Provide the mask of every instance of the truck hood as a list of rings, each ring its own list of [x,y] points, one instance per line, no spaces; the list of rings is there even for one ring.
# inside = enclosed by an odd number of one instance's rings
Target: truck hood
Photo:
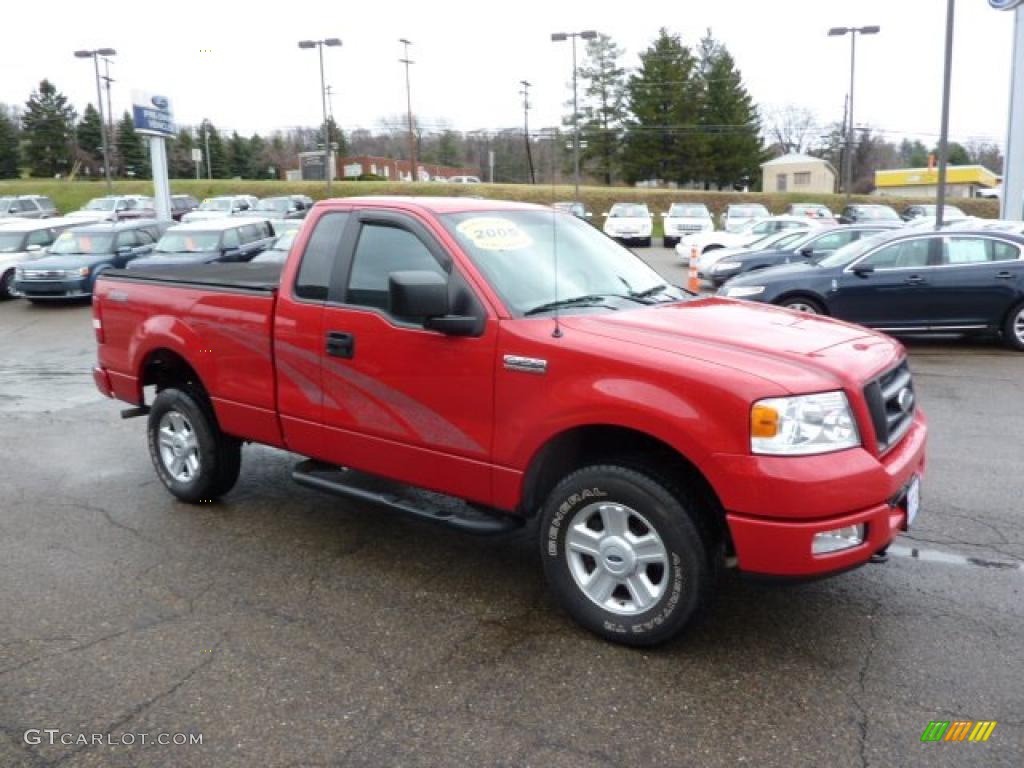
[[[857,389],[880,372],[893,365],[902,355],[901,344],[888,337],[861,327],[819,316],[805,314],[766,305],[715,298],[709,298],[624,311],[574,315],[562,318],[563,325],[581,332],[602,336],[625,344],[643,346],[670,354],[700,359],[737,369],[774,382],[791,393],[812,392],[839,386]]]
[[[214,262],[219,258],[219,252],[202,252],[190,254],[171,254],[144,256],[128,261],[127,269],[146,268],[157,268],[182,265],[191,265]]]

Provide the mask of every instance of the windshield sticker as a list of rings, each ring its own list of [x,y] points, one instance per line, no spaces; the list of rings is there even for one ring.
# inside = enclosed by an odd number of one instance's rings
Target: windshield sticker
[[[521,230],[515,222],[504,218],[490,217],[475,217],[461,222],[456,228],[458,232],[468,238],[479,249],[489,251],[496,251],[515,250],[527,248],[533,245],[533,240],[528,234]]]

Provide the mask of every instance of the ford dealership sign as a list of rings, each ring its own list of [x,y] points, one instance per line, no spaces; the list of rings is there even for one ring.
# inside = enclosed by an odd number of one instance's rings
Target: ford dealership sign
[[[990,5],[997,10],[1010,10],[1024,4],[1024,0],[989,0]]]
[[[136,131],[145,134],[168,137],[175,135],[175,129],[171,104],[170,100],[166,96],[140,91],[132,91],[132,106],[133,120]]]

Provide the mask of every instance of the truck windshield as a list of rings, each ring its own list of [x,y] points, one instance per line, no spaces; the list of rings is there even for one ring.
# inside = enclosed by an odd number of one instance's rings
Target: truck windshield
[[[220,233],[214,232],[167,232],[160,239],[155,249],[156,253],[191,253],[217,250],[220,239]]]
[[[505,302],[513,314],[522,315],[556,301],[561,302],[583,297],[621,297],[627,299],[679,299],[686,295],[671,286],[634,254],[580,219],[551,212],[499,210],[442,215],[442,222]],[[554,268],[557,245],[557,274]]]
[[[70,255],[79,254],[103,254],[111,251],[114,238],[114,234],[65,232],[61,234],[49,249],[50,254]]]

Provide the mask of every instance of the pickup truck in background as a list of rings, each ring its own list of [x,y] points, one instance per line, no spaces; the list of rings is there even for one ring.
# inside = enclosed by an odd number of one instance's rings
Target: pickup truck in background
[[[698,298],[668,284],[638,258],[582,221],[539,206],[465,198],[369,198],[333,199],[315,204],[284,264],[227,264],[104,273],[97,282],[93,307],[98,356],[93,378],[102,393],[134,405],[124,415],[148,415],[148,447],[157,475],[172,494],[189,503],[227,494],[238,480],[243,442],[260,443],[310,457],[296,466],[292,478],[305,485],[474,533],[501,533],[533,521],[549,586],[561,605],[583,626],[614,642],[652,646],[676,635],[703,611],[723,564],[749,574],[796,579],[840,572],[868,562],[914,521],[925,464],[926,427],[902,346],[887,336],[830,319],[720,298]]]

